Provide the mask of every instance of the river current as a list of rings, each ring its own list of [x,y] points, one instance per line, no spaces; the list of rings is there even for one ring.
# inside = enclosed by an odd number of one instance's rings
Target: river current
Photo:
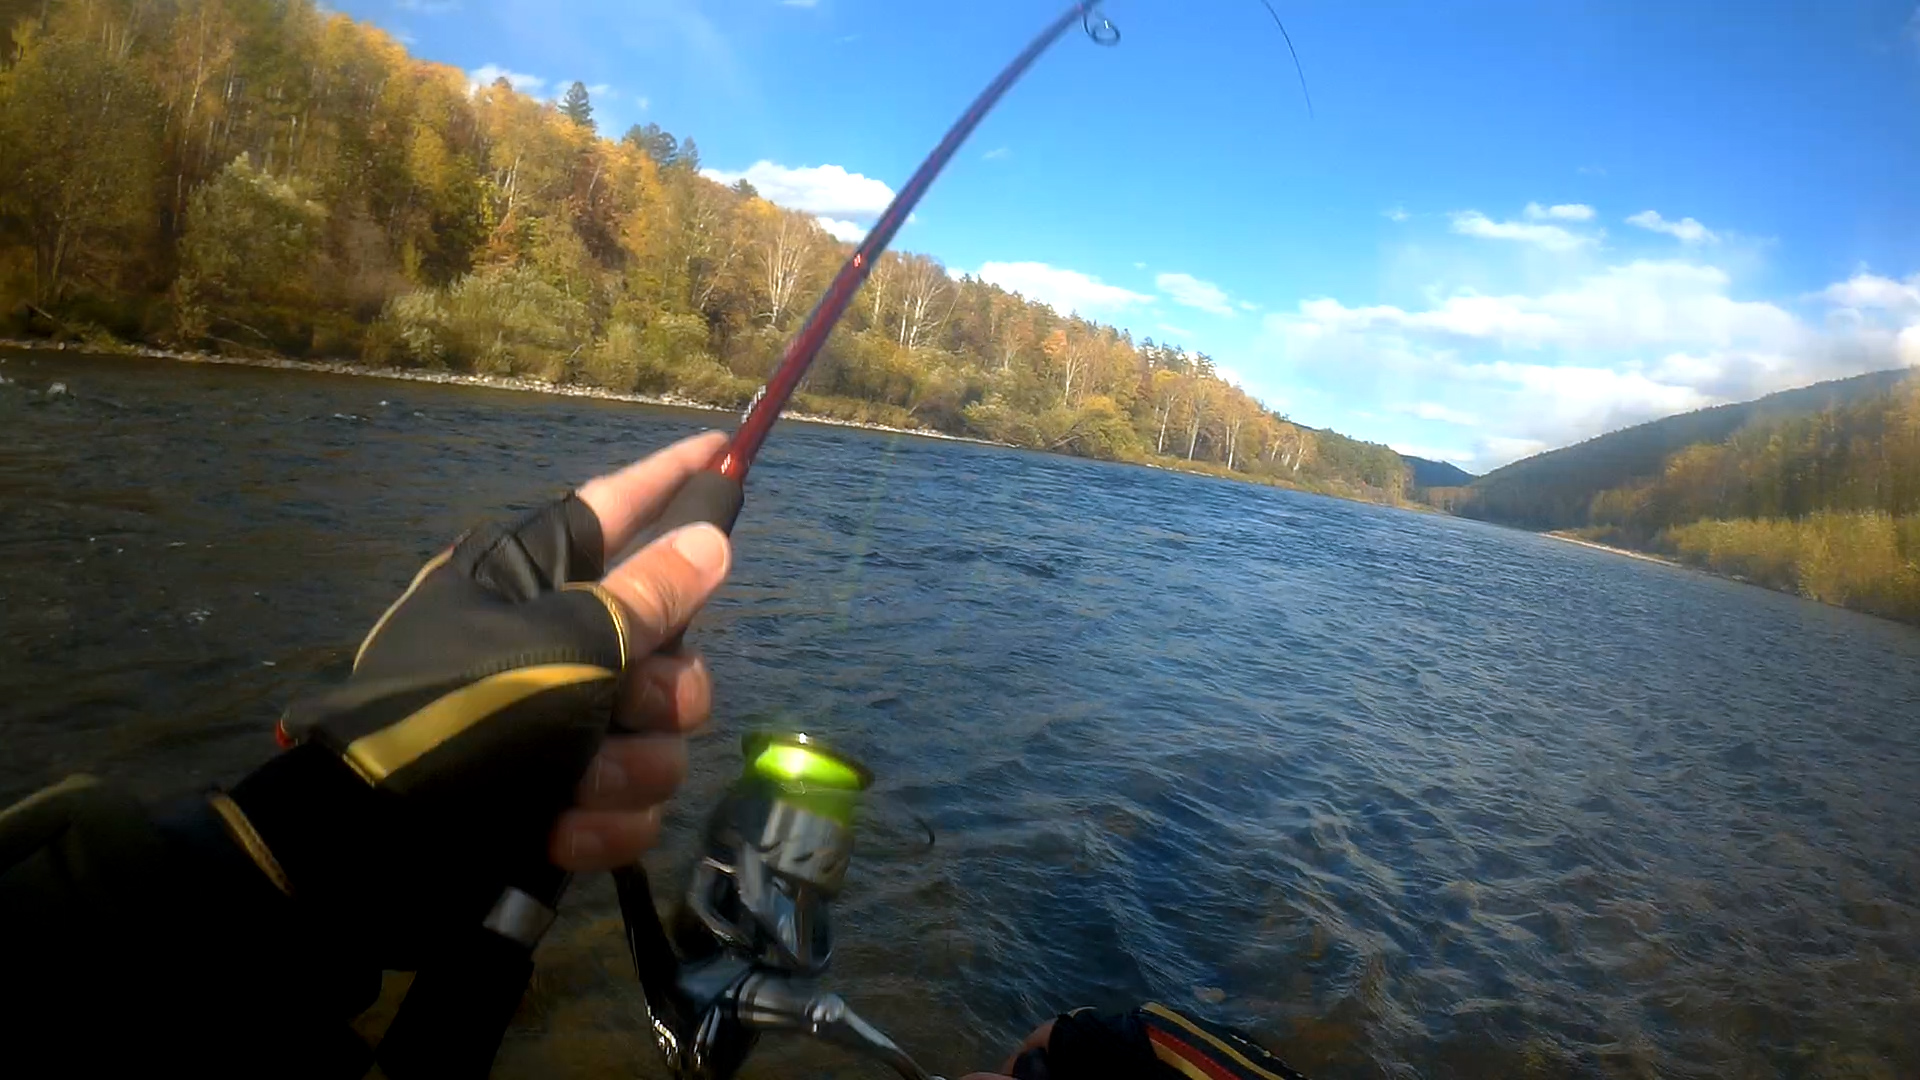
[[[690,634],[716,672],[716,720],[650,866],[671,881],[706,810],[738,767],[738,734],[755,726],[804,727],[860,754],[880,776],[866,843],[838,909],[837,989],[933,1069],[952,1075],[990,1066],[1039,1019],[1079,1004],[1115,1009],[1156,998],[1244,1027],[1315,1077],[1911,1077],[1920,1073],[1920,630],[1709,577],[1485,525],[1183,475],[951,442],[790,423],[778,428],[752,478],[731,582]],[[0,801],[88,770],[158,799],[234,778],[272,751],[269,726],[286,700],[345,673],[358,638],[427,556],[476,519],[525,507],[724,416],[377,379],[3,351],[0,358]],[[498,1064],[501,1077],[659,1076],[605,881],[575,889]],[[881,1075],[832,1051],[769,1039],[746,1075]]]

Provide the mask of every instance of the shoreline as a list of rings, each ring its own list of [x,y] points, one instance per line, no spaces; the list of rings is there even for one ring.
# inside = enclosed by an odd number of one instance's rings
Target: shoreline
[[[574,384],[553,383],[522,376],[501,376],[378,366],[337,360],[302,360],[280,357],[246,357],[118,344],[101,347],[0,337],[0,347],[23,351],[72,353],[84,356],[120,356],[185,363],[243,367],[471,387],[687,409],[733,415],[735,410],[672,394],[642,394]],[[966,436],[953,435],[931,429],[905,428],[784,410],[781,420],[1015,449],[1025,449],[1014,445]]]
[[[1889,618],[1843,604],[1838,604],[1753,580],[1740,574],[1730,573],[1708,566],[1690,563],[1666,557],[1591,541],[1559,531],[1550,531],[1538,534],[1561,541],[1641,561],[1674,568],[1785,595],[1794,596],[1816,603],[1882,618]],[[1891,619],[1897,623],[1905,620]]]
[[[1724,577],[1730,580],[1745,581],[1741,578],[1717,574],[1664,557],[1587,540],[1561,531],[1550,531],[1538,534],[1560,541],[1629,558],[1682,569],[1708,573],[1712,576]]]
[[[102,345],[0,337],[0,347],[23,351],[72,353],[84,356],[116,356],[189,363],[291,371],[489,389],[697,410],[738,416],[735,410],[672,394],[642,394],[574,384],[553,383],[521,376],[499,376],[370,365],[340,360],[303,360],[274,356],[233,356],[190,350],[174,350],[118,342]],[[968,436],[954,435],[927,428],[905,428],[783,410],[780,420],[909,436],[1044,454],[1059,454],[1054,451]],[[1210,471],[1181,469],[1151,461],[1116,461],[1111,463],[1143,467],[1180,475],[1211,478],[1413,512],[1425,509],[1416,502],[1394,502],[1370,499],[1251,477],[1221,476]],[[1066,454],[1060,456],[1093,461],[1103,460]]]

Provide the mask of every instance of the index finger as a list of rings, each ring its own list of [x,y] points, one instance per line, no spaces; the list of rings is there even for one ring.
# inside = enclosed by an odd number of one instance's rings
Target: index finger
[[[645,525],[657,516],[684,482],[707,465],[725,447],[728,437],[724,432],[711,431],[683,439],[619,471],[590,480],[577,491],[578,498],[594,512],[600,524],[605,552],[609,558],[624,550]]]

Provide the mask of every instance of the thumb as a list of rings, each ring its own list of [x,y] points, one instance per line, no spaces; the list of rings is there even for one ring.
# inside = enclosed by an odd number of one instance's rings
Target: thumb
[[[621,563],[604,578],[601,585],[620,603],[626,616],[625,637],[628,662],[632,663],[652,654],[658,647],[680,633],[724,579],[730,567],[731,551],[727,536],[710,524],[696,523],[666,533]]]

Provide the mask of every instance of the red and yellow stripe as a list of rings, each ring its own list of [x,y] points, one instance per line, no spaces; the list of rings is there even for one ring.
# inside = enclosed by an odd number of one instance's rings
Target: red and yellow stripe
[[[1191,1080],[1294,1080],[1294,1074],[1274,1071],[1251,1060],[1239,1048],[1215,1035],[1176,1011],[1159,1004],[1149,1002],[1141,1010],[1151,1045],[1158,1059]]]

